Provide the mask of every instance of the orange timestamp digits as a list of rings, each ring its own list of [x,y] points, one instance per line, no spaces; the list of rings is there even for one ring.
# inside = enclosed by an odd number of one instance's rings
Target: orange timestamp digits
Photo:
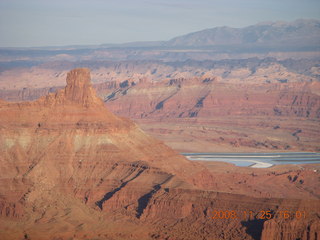
[[[233,210],[232,211],[224,210],[215,210],[213,211],[213,215],[212,219],[234,219],[238,218],[237,212]]]
[[[227,210],[213,210],[212,220],[213,219],[239,219],[239,218],[243,219],[247,219],[247,218],[251,219],[255,218],[256,219],[268,220],[274,218],[276,215],[278,218],[285,219],[289,219],[293,218],[298,219],[302,219],[306,218],[306,212],[304,211],[294,211],[294,212],[286,210],[282,210],[275,213],[273,211],[269,210],[262,210],[258,212],[249,211],[243,210],[245,211]]]
[[[280,218],[287,219],[292,218],[301,219],[305,219],[306,217],[306,212],[304,211],[298,211],[292,212],[285,210],[281,210],[283,211],[279,211],[279,213],[278,213]]]

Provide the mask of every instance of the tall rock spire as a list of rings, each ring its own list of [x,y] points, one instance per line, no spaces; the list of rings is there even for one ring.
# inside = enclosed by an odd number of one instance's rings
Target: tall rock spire
[[[90,76],[90,70],[86,68],[78,68],[71,71],[67,74],[67,85],[64,91],[65,96],[65,100],[84,105],[90,105],[96,103],[101,103],[101,100],[96,96],[96,92],[95,91],[92,87]]]

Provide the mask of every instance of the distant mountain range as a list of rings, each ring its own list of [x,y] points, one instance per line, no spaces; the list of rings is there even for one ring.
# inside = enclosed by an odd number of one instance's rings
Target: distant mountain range
[[[262,50],[309,50],[320,49],[320,20],[310,19],[301,19],[291,22],[278,21],[274,22],[264,22],[242,28],[234,28],[225,26],[212,28],[176,37],[168,41],[140,42],[136,42],[121,44],[104,44],[99,46],[106,47],[145,47],[150,48],[154,47],[167,48],[195,48],[214,49],[219,50],[228,48],[232,51],[240,47],[245,48],[242,50],[254,50],[258,49]]]
[[[61,46],[57,46],[33,48],[25,48],[23,49],[51,50],[67,50],[88,49],[115,48],[167,48],[171,49],[184,48],[194,48],[215,49],[220,50],[228,47],[234,50],[232,47],[242,47],[246,50],[257,48],[267,48],[267,50],[275,48],[279,50],[288,48],[292,49],[297,48],[297,50],[310,50],[315,48],[320,51],[320,20],[312,19],[300,19],[292,22],[279,21],[273,22],[264,22],[242,28],[234,28],[225,26],[212,28],[199,31],[176,37],[167,41],[149,41],[131,42],[120,44],[83,45]],[[21,49],[23,48],[6,48],[9,49]]]
[[[250,46],[259,46],[274,47],[285,46],[308,47],[320,47],[320,20],[305,20],[301,19],[293,22],[266,22],[242,28],[220,27],[213,28],[200,31],[177,37],[170,40],[164,43],[165,46],[178,47],[184,46],[185,47],[197,47],[220,46],[235,46],[239,45]]]
[[[319,57],[320,45],[320,20],[305,20],[302,19],[291,22],[271,22],[261,23],[243,28],[217,27],[179,36],[167,41],[147,41],[118,44],[85,45],[41,47],[37,48],[0,48],[0,70],[12,66],[22,65],[27,66],[33,65],[38,62],[57,61],[69,61],[78,62],[90,60],[114,61],[135,60],[184,61],[188,59],[201,60],[244,59],[252,57],[275,57],[280,59],[295,58],[301,59],[302,58],[314,59]]]

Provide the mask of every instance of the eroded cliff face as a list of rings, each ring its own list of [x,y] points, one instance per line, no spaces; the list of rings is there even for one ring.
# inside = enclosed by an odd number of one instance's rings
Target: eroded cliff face
[[[154,83],[143,82],[133,86],[111,88],[99,89],[106,94],[105,101],[108,108],[113,112],[119,115],[134,118],[146,132],[164,141],[171,147],[182,152],[239,151],[320,151],[319,147],[316,143],[320,141],[319,136],[320,99],[319,82],[304,82],[272,83],[262,82],[258,79],[252,82],[246,80],[229,82],[219,77],[204,77],[200,78],[180,78]]]
[[[288,200],[284,203],[282,198],[266,198],[252,193],[250,197],[244,194],[222,193],[217,184],[220,180],[202,164],[189,161],[159,141],[147,135],[128,119],[118,117],[106,109],[103,101],[96,96],[90,81],[90,73],[88,69],[74,69],[67,76],[67,87],[55,93],[51,93],[33,102],[11,103],[0,101],[0,169],[1,173],[0,184],[0,231],[1,239],[85,239],[89,238],[102,239],[194,239],[200,236],[207,239],[258,239],[266,228],[265,236],[272,234],[281,235],[282,231],[257,220],[252,216],[242,218],[213,220],[211,214],[216,209],[222,210],[253,211],[256,217],[259,211],[269,209],[275,212],[281,206],[295,206],[296,202],[305,206],[305,200]],[[304,231],[297,232],[295,236],[301,236],[307,231],[311,221],[316,221],[319,210],[316,204],[310,204],[308,220],[300,226]],[[318,203],[318,189],[314,194],[306,195],[306,199]]]
[[[319,239],[319,219],[314,219],[314,220],[307,222],[303,220],[302,221],[298,220],[292,220],[284,222],[280,220],[271,220],[264,223],[262,235],[261,239],[264,240],[273,239],[278,240],[303,239],[315,240]],[[307,230],[305,227],[307,224]]]
[[[318,88],[320,83],[258,83],[227,82],[218,77],[204,78],[188,78],[172,79],[166,82],[140,84],[136,86],[123,88],[117,88],[105,98],[108,108],[117,114],[134,118],[210,118],[218,116],[265,116],[302,117],[319,118],[320,101]]]

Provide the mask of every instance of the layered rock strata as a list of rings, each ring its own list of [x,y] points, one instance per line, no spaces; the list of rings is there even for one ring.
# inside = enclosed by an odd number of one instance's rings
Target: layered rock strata
[[[301,237],[320,232],[314,222],[318,220],[319,208],[319,199],[318,192],[296,200],[272,197],[252,196],[246,192],[239,194],[217,190],[217,185],[222,179],[215,178],[214,173],[203,164],[189,161],[159,141],[145,134],[138,126],[128,119],[117,117],[106,109],[103,101],[95,94],[90,81],[90,73],[88,69],[75,69],[67,74],[67,87],[33,102],[11,103],[0,101],[0,211],[1,239],[165,239],[254,239],[282,236],[286,225],[276,220],[259,219],[259,210],[269,210],[276,214],[280,209],[289,208],[293,210],[303,209],[310,214],[300,224],[294,236]],[[213,210],[228,210],[240,213],[252,211],[254,215],[240,215],[234,219],[213,219]],[[226,175],[225,180],[230,176]]]

